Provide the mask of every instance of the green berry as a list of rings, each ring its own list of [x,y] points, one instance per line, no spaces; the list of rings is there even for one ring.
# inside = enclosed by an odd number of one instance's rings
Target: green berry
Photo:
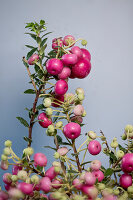
[[[5,147],[3,151],[3,154],[7,156],[9,156],[11,153],[11,151],[9,147]]]
[[[122,140],[126,140],[127,139],[127,135],[125,134],[122,135]]]
[[[87,45],[87,41],[86,40],[82,40],[81,43],[84,47],[85,46]]]
[[[59,173],[61,169],[60,167],[54,167],[54,171],[57,173]]]
[[[43,102],[43,105],[46,107],[50,107],[51,105],[51,99],[49,98],[45,98]]]
[[[62,121],[58,121],[60,122],[57,122],[55,126],[58,128],[61,128],[63,125]]]
[[[61,167],[61,166],[60,162],[54,161],[52,164],[52,166],[57,167]]]
[[[12,146],[12,142],[10,140],[6,140],[8,141],[4,141],[6,142],[4,143],[6,147],[11,147]]]
[[[35,184],[38,184],[39,182],[39,177],[37,175],[33,175],[31,178],[31,182]]]
[[[12,174],[11,179],[13,182],[17,182],[18,180],[18,179],[17,175],[13,175]]]
[[[77,88],[76,91],[77,96],[79,94],[83,94],[84,96],[84,90],[81,88]]]
[[[3,154],[1,156],[1,160],[4,161],[8,160],[7,156]]]
[[[133,195],[133,186],[129,186],[127,190],[129,192],[127,193],[132,193]]]
[[[86,113],[85,109],[82,115],[82,117],[85,117],[87,113]]]
[[[114,195],[119,195],[120,192],[119,189],[116,189],[113,191]]]
[[[93,131],[89,131],[88,134],[89,137],[94,140],[94,138],[95,140],[97,136],[95,132]]]
[[[51,108],[47,108],[46,110],[46,114],[49,116],[51,116],[53,113],[53,109]]]
[[[128,133],[129,133],[133,132],[133,126],[131,125],[127,125],[125,128],[125,132]]]
[[[101,183],[97,183],[99,184],[97,186],[99,190],[104,190],[105,188],[105,184]]]
[[[23,170],[20,170],[17,175],[18,177],[18,179],[25,181],[26,180],[28,176],[27,177],[27,172]]]
[[[84,100],[85,96],[84,98],[84,94],[80,93],[79,92],[78,96],[77,96],[80,101]]]
[[[53,133],[55,130],[54,125],[49,125],[48,127],[48,131],[49,133]]]
[[[109,145],[113,148],[117,148],[118,146],[118,142],[116,140],[115,142],[111,142],[111,145]]]
[[[123,157],[124,156],[124,152],[122,150],[118,150],[116,153],[116,155],[118,159]]]
[[[60,155],[58,152],[55,152],[54,154],[54,158],[57,159],[59,159]]]
[[[24,153],[26,154],[24,155],[31,156],[34,152],[34,151],[32,147],[27,147],[29,148],[25,148],[23,152]]]

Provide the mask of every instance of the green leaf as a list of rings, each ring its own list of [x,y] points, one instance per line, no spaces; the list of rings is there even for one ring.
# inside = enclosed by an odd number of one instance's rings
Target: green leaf
[[[28,45],[24,45],[27,47],[31,49],[35,48],[35,47]]]
[[[35,90],[31,89],[27,89],[27,90],[23,92],[26,94],[35,94],[36,93]]]
[[[40,52],[40,55],[43,55],[45,48],[46,50],[47,44],[43,45],[45,46],[42,46],[39,52]]]
[[[39,37],[38,36],[36,40],[38,44],[41,44],[41,38]]]
[[[114,153],[114,152],[111,151],[109,154],[110,156],[110,163],[113,164],[116,160],[117,162],[117,158]]]
[[[36,39],[36,34],[28,33],[24,33],[30,35],[35,41]]]
[[[40,110],[44,109],[44,105],[42,104],[38,105],[36,108],[38,109],[36,110]]]
[[[32,49],[29,53],[28,51],[27,57],[27,60],[30,58],[37,49],[38,48],[36,48]]]
[[[123,148],[120,144],[118,146],[120,150],[122,150],[125,154],[127,151],[127,149]]]
[[[22,124],[26,127],[30,128],[29,127],[29,125],[27,121],[21,117],[16,117],[21,123]]]
[[[44,167],[38,166],[37,165],[37,170],[41,172],[42,172],[43,168]]]
[[[30,66],[26,63],[28,62],[26,62],[23,60],[22,60],[24,65],[28,68]]]
[[[86,164],[91,163],[91,161],[88,161],[83,163],[80,165],[82,166]]]
[[[68,173],[79,173],[77,171],[73,170],[68,170]]]
[[[45,21],[44,20],[40,20],[40,25],[44,25],[45,23]]]
[[[53,32],[48,32],[41,37],[42,38],[47,35],[52,33]]]
[[[72,156],[75,156],[79,155],[79,151],[78,153],[71,153]]]
[[[44,146],[44,148],[49,148],[53,150],[57,151],[57,149],[50,146]]]
[[[32,143],[32,139],[29,138],[25,136],[22,138],[27,142]]]
[[[44,38],[41,43],[40,46],[41,47],[45,44],[48,38]]]
[[[85,125],[86,124],[79,124],[81,127]]]
[[[57,121],[58,117],[54,117],[53,119],[53,123],[55,123]],[[59,116],[60,114],[60,112],[58,112],[54,115]]]
[[[62,139],[59,135],[55,136],[57,137],[57,140],[59,144],[62,144]]]
[[[111,176],[113,174],[113,170],[110,168],[108,168],[105,172],[104,174],[106,178],[106,176]]]

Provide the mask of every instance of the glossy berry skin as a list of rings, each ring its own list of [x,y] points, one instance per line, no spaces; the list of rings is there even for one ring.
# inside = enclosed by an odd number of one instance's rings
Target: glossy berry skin
[[[37,165],[43,167],[45,167],[47,164],[47,157],[42,153],[36,153],[34,156],[34,161],[36,164]]]
[[[76,64],[78,60],[78,58],[76,54],[64,54],[62,57],[62,61],[65,66],[68,66]]]
[[[61,79],[65,80],[66,79],[70,76],[71,72],[71,69],[68,67],[64,67],[61,72],[62,73],[58,74],[58,78]]]
[[[79,104],[75,106],[73,111],[74,115],[81,116],[82,115],[84,111],[84,107],[80,104]]]
[[[30,65],[34,65],[34,61],[38,61],[39,60],[39,56],[37,54],[33,54],[28,60],[28,64]]]
[[[72,183],[73,186],[74,184],[74,187],[78,190],[80,190],[83,185],[79,179],[77,178],[75,178]]]
[[[72,53],[77,55],[78,59],[82,58],[83,57],[83,53],[81,49],[77,46],[73,46],[71,49],[71,51]]]
[[[91,55],[89,51],[87,49],[81,48],[82,53],[82,57],[85,59],[88,59],[90,62],[91,58]]]
[[[60,179],[60,181],[56,179],[55,178],[52,182],[53,185],[52,185],[53,188],[57,189],[61,187],[61,183],[62,183]],[[56,185],[53,184],[58,184]]]
[[[101,162],[98,160],[93,160],[90,165],[90,168],[94,171],[96,171],[100,169],[101,167]]]
[[[64,80],[60,80],[58,81],[57,81],[54,88],[55,94],[59,95],[63,95],[67,92],[68,88],[68,85],[66,81]]]
[[[60,72],[61,74],[61,72],[63,68],[63,64],[61,60],[54,58],[50,59],[49,59],[46,64],[46,68],[49,74],[50,73],[52,75],[58,75]]]
[[[52,105],[53,107],[60,107],[61,104],[64,102],[64,95],[57,95],[57,94],[53,94],[53,97],[56,98],[54,99]],[[55,99],[57,99],[56,101]],[[58,102],[61,101],[61,102]],[[60,100],[58,101],[58,100]],[[61,103],[61,102],[63,102]]]
[[[39,121],[39,123],[43,128],[47,128],[48,126],[52,124],[52,121],[48,119],[45,113],[40,113],[38,117],[38,120],[42,120],[44,121]]]
[[[70,139],[76,139],[78,136],[79,138],[79,136],[81,132],[81,128],[79,124],[77,123],[71,122],[67,124],[66,124],[63,129],[63,132],[66,137]]]
[[[51,180],[52,180],[56,177],[58,173],[56,172],[55,171],[54,166],[51,167],[46,171],[45,176],[49,178]]]
[[[89,60],[85,59],[80,59],[73,67],[72,65],[72,70],[71,71],[73,72],[71,72],[73,76],[77,78],[82,79],[86,77],[87,77],[90,72],[91,68],[91,62],[90,64]]]
[[[28,183],[22,182],[18,184],[17,188],[24,193],[24,194],[29,195],[33,193],[33,185]]]
[[[126,189],[127,188],[132,185],[132,176],[128,174],[122,174],[120,178],[120,185],[124,188]]]
[[[48,193],[51,189],[51,180],[47,177],[43,177],[40,181],[40,189],[46,193]]]
[[[12,173],[13,175],[17,175],[20,170],[22,170],[22,167],[18,165],[14,165],[12,168]]]
[[[63,40],[60,38],[54,38],[52,41],[52,48],[56,50],[58,50],[58,47],[56,46],[58,46],[62,47],[63,45]]]
[[[71,43],[73,43],[75,40],[74,36],[70,35],[68,35],[64,37],[63,42],[64,45],[67,46],[69,45],[69,41]],[[74,45],[75,44],[71,45],[70,47]]]
[[[67,147],[62,147],[58,149],[57,152],[62,156],[66,155],[68,152],[69,151]]]
[[[98,194],[98,191],[96,187],[95,186],[91,186],[83,185],[81,189],[83,193],[85,193],[88,197],[88,199],[92,199],[92,200],[96,198]]]
[[[88,150],[91,155],[96,155],[100,153],[101,151],[101,145],[98,141],[94,140],[93,140],[89,142],[88,146]]]
[[[98,170],[97,171],[93,171],[92,173],[98,180],[98,182],[100,182],[104,179],[104,175],[102,171]]]
[[[133,170],[133,153],[128,153],[124,155],[122,159],[122,163],[121,166],[123,171],[126,172],[132,172]]]
[[[91,186],[95,184],[96,180],[96,178],[93,173],[89,172],[86,172],[85,175],[84,180],[85,178],[85,184],[88,184],[86,185]]]

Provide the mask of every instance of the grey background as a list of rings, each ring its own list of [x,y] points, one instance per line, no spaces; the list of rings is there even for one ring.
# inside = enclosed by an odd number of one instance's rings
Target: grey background
[[[120,136],[123,132],[126,124],[132,124],[133,120],[133,94],[132,90],[133,82],[132,76],[133,72],[133,11],[133,0],[69,0],[65,1],[61,0],[54,1],[50,0],[25,0],[21,1],[15,0],[10,1],[6,0],[0,2],[0,90],[0,153],[2,153],[4,141],[8,139],[12,140],[14,150],[21,157],[22,151],[25,147],[27,143],[23,140],[23,136],[27,135],[27,129],[17,122],[16,116],[22,116],[28,120],[27,113],[23,108],[32,106],[33,97],[29,95],[24,95],[22,92],[29,88],[28,83],[29,79],[21,60],[22,56],[26,55],[27,50],[24,44],[32,44],[32,40],[26,35],[24,35],[25,30],[24,27],[26,22],[37,21],[44,19],[47,23],[48,31],[54,31],[49,37],[49,51],[51,47],[51,39],[55,37],[71,34],[77,38],[82,37],[88,41],[87,49],[91,52],[92,58],[92,69],[90,75],[86,78],[82,80],[77,79],[69,81],[69,92],[74,92],[75,88],[79,87],[83,87],[86,95],[84,102],[84,106],[87,112],[87,116],[84,120],[86,126],[82,128],[82,133],[91,130],[95,130],[98,134],[101,128],[110,142],[114,136]],[[51,165],[53,158],[53,151],[48,150],[41,148],[45,145],[53,145],[52,138],[47,137],[44,130],[37,124],[34,129],[33,136],[34,141],[33,145],[35,152],[41,151],[48,155],[49,162],[48,166]],[[100,155],[96,157],[103,161],[103,165],[108,165],[105,161],[105,157]],[[78,145],[85,139],[83,138],[77,141]],[[0,178],[4,172],[0,170]]]

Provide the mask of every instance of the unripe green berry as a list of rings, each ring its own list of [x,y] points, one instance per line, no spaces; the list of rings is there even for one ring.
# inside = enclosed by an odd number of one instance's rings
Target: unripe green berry
[[[95,132],[93,131],[89,131],[88,134],[89,137],[94,140],[94,138],[95,140],[97,136]]]
[[[51,164],[55,167],[61,167],[61,166],[60,162],[55,161]]]
[[[78,94],[78,96],[77,96],[80,101],[84,100],[85,97],[84,94],[80,93],[82,94]]]
[[[18,175],[17,173],[18,179],[25,181],[26,180],[28,176],[27,177],[27,172],[23,170],[18,171]]]
[[[39,183],[39,177],[37,175],[33,175],[32,177],[31,175],[31,181],[32,183],[37,184]]]
[[[57,173],[59,173],[61,169],[60,167],[54,167],[54,171]]]
[[[47,108],[46,110],[46,114],[49,116],[51,116],[53,113],[53,109],[51,108]]]
[[[126,140],[127,139],[127,135],[125,134],[122,135],[122,140]]]
[[[125,132],[128,133],[129,131],[129,133],[133,132],[133,126],[131,125],[127,125],[125,128]]]
[[[130,134],[129,132],[129,137],[132,138],[133,136],[133,132],[131,132]]]
[[[129,186],[127,190],[129,192],[127,193],[132,193],[133,195],[133,186]]]
[[[87,41],[86,40],[82,40],[81,43],[84,47],[85,46],[87,45]]]
[[[10,140],[6,140],[8,141],[4,141],[6,142],[4,143],[6,147],[11,147],[12,146],[12,142]]]
[[[24,149],[23,152],[24,153],[26,154],[24,155],[31,156],[34,152],[34,151],[32,147],[28,147]]]
[[[60,155],[58,152],[55,152],[54,154],[54,158],[57,159],[59,159]]]
[[[79,94],[84,94],[84,90],[81,88],[77,88],[76,91],[77,96]]]
[[[11,151],[9,147],[5,147],[3,151],[3,154],[7,156],[9,156],[11,153]]]
[[[57,191],[52,193],[52,197],[56,199],[61,199],[62,197],[62,193],[61,193]]]
[[[1,160],[4,161],[8,160],[8,157],[6,155],[2,154],[1,156]]]
[[[115,142],[111,142],[111,145],[109,145],[113,148],[117,148],[118,146],[118,142],[116,140]]]
[[[45,98],[43,104],[45,107],[50,107],[51,105],[51,99],[49,98]]]
[[[97,186],[99,190],[104,190],[105,188],[105,184],[101,183],[97,183],[99,184]]]
[[[13,175],[12,174],[11,179],[13,182],[17,182],[18,180],[18,176],[17,175]]]
[[[58,121],[60,122],[57,122],[55,126],[58,128],[61,128],[63,126],[63,122],[62,121]]]
[[[49,125],[48,127],[48,131],[49,133],[53,133],[55,130],[54,125]]]
[[[85,109],[82,115],[82,117],[85,117],[87,113],[86,113]]]
[[[30,184],[31,182],[31,181],[30,177],[27,177],[25,181],[26,183]]]
[[[120,192],[119,189],[116,189],[113,191],[114,195],[119,195]]]
[[[116,155],[118,159],[123,157],[124,156],[124,152],[122,150],[118,150],[116,153]]]

